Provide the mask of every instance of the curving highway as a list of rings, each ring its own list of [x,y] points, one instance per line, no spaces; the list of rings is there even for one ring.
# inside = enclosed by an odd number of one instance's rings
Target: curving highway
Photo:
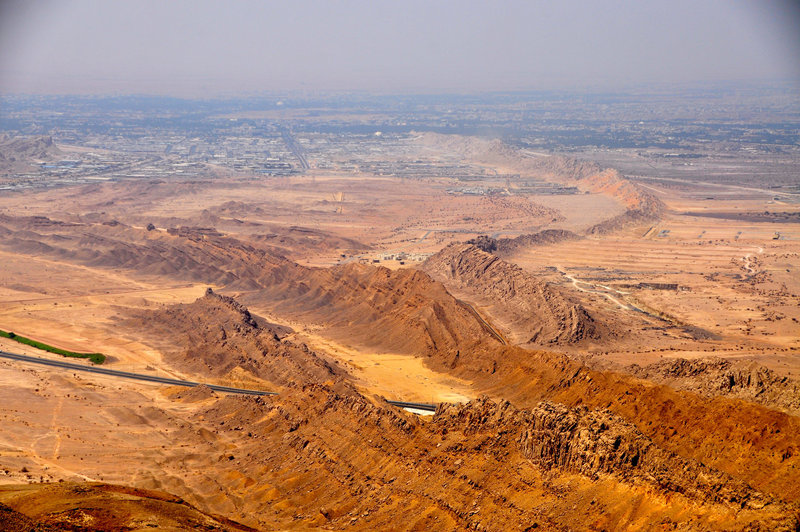
[[[0,351],[0,358],[43,365],[58,368],[92,373],[143,381],[188,387],[195,387],[203,384],[196,382],[109,369],[91,365],[76,364],[62,361],[17,354],[4,351]],[[272,392],[237,388],[211,384],[204,384],[213,390],[222,393],[259,396],[278,395],[277,392]],[[432,412],[436,411],[437,405],[433,404],[386,400],[389,404],[402,408]]]
[[[108,369],[102,367],[77,364],[56,360],[23,355],[0,351],[0,357],[13,360],[32,363],[77,371],[81,371],[118,377],[136,380],[188,387],[199,386],[203,383],[168,378],[151,375]],[[268,395],[277,395],[277,393],[264,391],[243,389],[217,385],[207,384],[212,390],[226,393],[263,396]]]

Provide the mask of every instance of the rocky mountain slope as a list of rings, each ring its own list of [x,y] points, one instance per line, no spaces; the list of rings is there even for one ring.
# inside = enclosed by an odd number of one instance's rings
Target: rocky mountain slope
[[[761,508],[772,499],[756,492],[744,483],[692,460],[687,460],[657,446],[632,425],[606,410],[577,407],[571,408],[545,401],[525,410],[518,410],[506,402],[496,403],[484,398],[462,405],[443,405],[434,419],[435,425],[455,430],[511,433],[524,455],[539,467],[548,470],[572,471],[596,479],[603,475],[609,475],[629,481],[647,483],[660,490],[677,492],[699,500],[737,504],[744,508]]]
[[[666,449],[628,421],[606,409],[536,402],[523,409],[484,398],[462,405],[441,405],[431,420],[423,420],[345,386],[296,378],[286,383],[278,396],[252,398],[204,394],[191,418],[183,421],[173,438],[191,443],[201,435],[204,443],[174,450],[175,476],[208,467],[211,462],[224,489],[191,494],[194,502],[213,511],[234,506],[236,513],[251,516],[247,523],[264,529],[459,530],[561,530],[570,528],[651,529],[667,526],[695,530],[791,530],[798,525],[793,504],[764,493],[729,474]],[[233,300],[211,293],[196,303],[151,311],[154,321],[167,320],[167,327],[189,318],[175,336],[192,338],[194,352],[225,351],[235,337],[270,334],[268,327]],[[579,368],[556,386],[542,386],[541,395],[575,389],[587,370],[553,353],[552,359],[519,364],[518,355],[527,352],[510,348],[495,351],[486,346],[469,353],[457,368],[478,376],[479,360],[494,360],[499,378],[518,367],[542,385],[545,372]],[[309,358],[303,350],[287,350],[285,355],[296,359],[290,368],[302,367]],[[213,375],[217,368],[197,365],[198,374]],[[227,330],[225,341],[205,332]],[[620,386],[615,375],[597,374],[596,379],[606,378]],[[436,351],[432,362],[445,355]]]
[[[792,530],[798,523],[791,506],[760,493],[732,477],[664,451],[608,412],[566,408],[544,403],[529,410],[518,410],[507,404],[481,400],[466,405],[442,407],[428,423],[357,396],[342,397],[322,386],[291,390],[277,398],[223,398],[201,413],[218,439],[236,438],[238,444],[232,460],[222,463],[222,470],[237,470],[249,486],[233,487],[233,494],[243,494],[242,504],[266,526],[302,529],[317,526],[329,529],[394,530],[561,530],[570,528],[655,529],[666,526],[694,530]],[[250,438],[237,438],[245,426]]]
[[[470,375],[479,387],[491,396],[502,397],[521,407],[530,407],[543,400],[574,406],[584,405],[590,408],[606,408],[634,425],[645,435],[664,448],[686,458],[697,461],[746,481],[757,489],[788,500],[800,500],[800,484],[796,479],[796,468],[800,467],[800,456],[796,451],[796,442],[800,435],[800,418],[737,399],[720,397],[707,398],[692,392],[677,390],[619,373],[593,370],[560,354],[524,350],[517,347],[506,347],[493,354],[495,372],[467,370],[469,366],[479,366],[477,361],[464,360],[459,368],[462,375]],[[487,365],[485,353],[480,363]]]
[[[528,413],[523,415],[524,423],[515,414],[504,420],[505,427],[489,426],[491,434],[509,433],[521,423],[528,427],[527,459],[536,461],[543,453],[550,456],[540,466],[546,469],[556,465],[563,472],[577,472],[592,478],[606,473],[625,481],[645,480],[662,490],[675,491],[708,501],[742,504],[750,499],[756,509],[764,497],[790,502],[800,500],[800,489],[793,474],[799,458],[793,451],[800,428],[798,418],[734,399],[708,399],[689,392],[677,391],[618,373],[594,371],[558,353],[534,352],[518,348],[484,344],[475,349],[462,351],[454,356],[446,351],[435,351],[428,360],[434,367],[471,379],[477,387],[495,396],[508,398]],[[359,394],[351,391],[335,392],[326,385],[316,384],[318,393],[333,393],[337,401],[361,401]],[[297,379],[285,392],[290,394],[304,383]],[[541,401],[556,402],[570,407],[540,405]],[[585,437],[598,438],[594,443],[581,443]],[[453,414],[447,416],[469,418],[471,414]],[[606,431],[605,426],[617,426],[616,431]]]

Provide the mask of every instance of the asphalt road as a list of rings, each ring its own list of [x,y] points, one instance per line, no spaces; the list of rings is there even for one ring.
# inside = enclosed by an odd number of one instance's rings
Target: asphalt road
[[[308,169],[311,167],[308,163],[302,148],[296,141],[288,129],[282,129],[282,137],[287,147],[296,157],[299,161],[303,169]]]
[[[202,383],[123,371],[109,369],[91,365],[76,364],[63,361],[16,354],[0,350],[0,358],[8,359],[23,362],[32,363],[75,371],[80,371],[117,377],[150,382],[188,387],[199,387]],[[258,396],[277,395],[277,392],[271,392],[245,389],[209,384],[205,384],[212,390],[223,393]],[[431,412],[436,411],[437,405],[431,404],[386,400],[390,404],[402,408],[407,408]]]
[[[76,364],[62,361],[29,356],[0,351],[0,357],[8,359],[66,369],[107,375],[124,378],[179,386],[194,387],[201,385],[201,383],[156,376],[109,369],[91,365]],[[267,395],[277,395],[277,393],[264,391],[243,389],[217,385],[207,384],[212,390],[225,393],[262,396]]]

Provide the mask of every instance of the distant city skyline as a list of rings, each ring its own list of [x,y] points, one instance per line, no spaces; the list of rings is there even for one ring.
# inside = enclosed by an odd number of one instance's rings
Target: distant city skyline
[[[108,2],[94,0],[36,1],[13,0],[0,3],[0,94],[147,94],[191,97],[256,94],[271,91],[479,92],[508,90],[587,89],[610,90],[644,84],[787,80],[800,80],[800,6],[789,0],[755,2],[709,1],[507,2],[432,2],[302,1],[294,2],[138,1]]]

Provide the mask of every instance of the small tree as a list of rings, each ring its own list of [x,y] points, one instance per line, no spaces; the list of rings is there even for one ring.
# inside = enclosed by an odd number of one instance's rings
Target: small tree
[[[493,238],[486,235],[481,235],[476,238],[468,240],[467,243],[469,244],[473,244],[484,252],[491,253],[497,249],[497,241]]]

